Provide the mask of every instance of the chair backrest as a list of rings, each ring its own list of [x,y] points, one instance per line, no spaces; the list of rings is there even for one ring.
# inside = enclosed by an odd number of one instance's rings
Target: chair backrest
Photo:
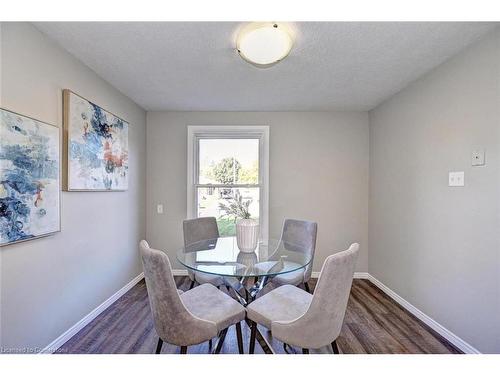
[[[316,244],[317,230],[317,223],[309,221],[292,219],[285,219],[283,226],[281,239],[285,248],[292,251],[304,251],[311,255],[312,260],[305,268],[304,281],[308,281],[311,277]]]
[[[219,238],[219,231],[217,226],[216,217],[203,217],[201,218],[189,219],[183,221],[184,245],[187,246],[196,242],[210,239]]]
[[[321,314],[326,311],[326,317],[323,313],[322,319],[329,322],[328,325],[332,332],[331,335],[336,338],[340,334],[350,293],[356,263],[359,251],[359,244],[354,243],[346,250],[329,256],[325,261],[320,274],[309,310],[313,314]]]
[[[305,314],[293,321],[287,322],[273,322],[272,329],[277,338],[290,344],[308,348],[319,348],[330,344],[339,336],[342,326],[349,297],[356,262],[360,246],[355,242],[346,250],[329,256],[325,261],[310,305]]]
[[[177,290],[176,284],[173,277],[170,262],[168,257],[164,252],[150,248],[148,243],[142,239],[139,245],[146,283],[149,301],[152,313],[155,328],[158,335],[163,340],[171,344],[181,346],[187,346],[197,344],[209,339],[217,334],[217,329],[215,323],[198,318],[191,314],[182,302]]]

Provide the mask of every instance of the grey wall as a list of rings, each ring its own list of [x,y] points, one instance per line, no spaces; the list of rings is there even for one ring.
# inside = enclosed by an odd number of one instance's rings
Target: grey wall
[[[482,352],[500,352],[500,254],[500,175],[499,170],[500,154],[500,30],[486,38],[437,68],[370,112],[370,245],[369,272],[408,301]],[[486,151],[486,166],[471,168],[471,150],[483,147]],[[465,187],[448,187],[448,171],[465,171]]]
[[[283,219],[289,217],[313,220],[319,223],[317,249],[314,270],[319,271],[324,260],[328,255],[347,248],[349,244],[356,241],[361,244],[361,253],[357,267],[357,271],[367,271],[368,257],[367,248],[368,224],[368,156],[369,134],[367,113],[343,112],[334,113],[322,112],[307,113],[301,112],[147,112],[148,172],[147,195],[147,238],[153,246],[167,251],[171,258],[175,260],[175,251],[182,246],[182,221],[186,216],[187,125],[270,125],[270,177],[269,232],[271,236],[279,236]],[[164,214],[160,215],[155,212],[157,203],[164,203]]]
[[[130,172],[129,187],[127,192],[62,193],[62,217],[61,232],[49,237],[0,248],[1,258],[1,341],[5,348],[44,347],[122,287],[141,272],[136,243],[145,235],[145,138],[146,112],[100,78],[96,74],[45,37],[29,24],[3,24],[1,35],[1,101],[3,107],[56,125],[62,126],[62,89],[69,88],[129,121]]]

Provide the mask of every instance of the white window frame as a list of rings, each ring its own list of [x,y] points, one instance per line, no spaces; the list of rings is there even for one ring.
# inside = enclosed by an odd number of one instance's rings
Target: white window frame
[[[260,235],[261,239],[267,239],[268,235],[269,211],[269,126],[244,125],[226,126],[210,126],[190,125],[187,130],[187,147],[188,151],[187,160],[187,218],[196,218],[197,214],[197,187],[205,185],[196,183],[196,177],[199,166],[199,139],[203,139],[212,138],[216,139],[225,138],[259,138],[259,180],[257,185],[260,189],[259,194],[259,209]],[[248,184],[243,184],[239,187],[248,187]],[[250,185],[255,188],[255,183]],[[219,187],[219,185],[211,185],[215,187]]]

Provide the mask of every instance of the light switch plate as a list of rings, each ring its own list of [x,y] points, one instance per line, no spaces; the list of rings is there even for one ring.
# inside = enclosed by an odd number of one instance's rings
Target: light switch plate
[[[157,213],[159,214],[163,214],[163,206],[162,204],[158,204],[157,207]]]
[[[471,162],[472,166],[481,166],[485,165],[485,151],[483,150],[473,150],[471,154]]]
[[[453,172],[449,172],[449,186],[452,187],[463,187],[465,183],[464,178],[464,172],[462,171],[455,171]]]

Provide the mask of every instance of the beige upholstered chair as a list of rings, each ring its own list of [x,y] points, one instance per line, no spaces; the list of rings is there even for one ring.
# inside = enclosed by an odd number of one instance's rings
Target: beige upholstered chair
[[[219,353],[229,326],[235,324],[238,341],[239,352],[243,354],[243,346],[241,328],[241,321],[245,319],[245,309],[237,302],[210,284],[204,284],[182,293],[178,293],[172,273],[170,262],[167,255],[161,251],[151,249],[146,241],[142,240],[140,244],[140,252],[144,270],[149,300],[155,328],[159,338],[156,353],[160,353],[163,341],[181,347],[181,353],[186,354],[188,346],[199,344],[219,335],[219,341],[214,353]]]
[[[262,325],[271,330],[272,336],[284,343],[302,348],[304,353],[308,353],[309,349],[317,349],[331,344],[334,353],[339,353],[336,340],[340,333],[349,297],[359,246],[355,242],[348,250],[331,255],[326,259],[313,295],[306,292],[299,288],[289,285],[279,287],[250,303],[247,307],[247,316],[252,322],[251,326],[250,353],[254,352],[257,323]]]
[[[216,220],[214,217],[203,217],[200,218],[184,220],[183,224],[184,242],[185,246],[201,241],[217,238],[219,237],[219,233]],[[220,276],[214,275],[188,270],[188,275],[191,281],[190,290],[194,286],[196,282],[199,284],[209,283],[217,287],[224,285],[224,279]]]
[[[303,283],[306,291],[310,291],[308,283],[311,277],[315,250],[317,233],[317,223],[309,221],[289,219],[285,219],[282,232],[281,239],[283,245],[287,250],[296,251],[306,251],[312,258],[310,263],[305,268],[277,276],[272,279],[272,283],[277,286],[286,285],[293,285],[297,286]]]

